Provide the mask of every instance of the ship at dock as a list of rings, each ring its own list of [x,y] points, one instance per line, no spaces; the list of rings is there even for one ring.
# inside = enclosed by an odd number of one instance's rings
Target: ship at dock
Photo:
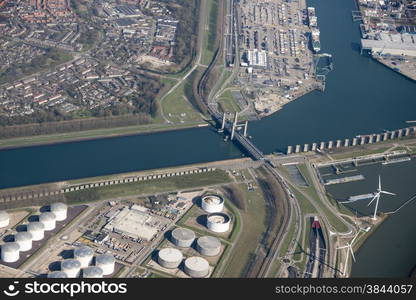
[[[307,10],[308,22],[309,28],[310,26],[311,32],[310,37],[312,50],[316,53],[320,51],[321,50],[320,37],[320,32],[318,28],[317,18],[314,7],[308,7]]]
[[[317,29],[313,29],[311,33],[311,40],[312,48],[315,53],[319,52],[321,50],[320,37],[320,31]]]

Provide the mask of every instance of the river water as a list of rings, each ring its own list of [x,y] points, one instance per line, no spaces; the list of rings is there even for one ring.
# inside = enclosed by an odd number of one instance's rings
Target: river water
[[[281,111],[261,121],[249,123],[249,131],[258,147],[266,153],[284,150],[290,145],[340,139],[361,134],[380,132],[384,129],[393,129],[407,126],[405,120],[416,120],[416,84],[385,67],[368,57],[359,54],[359,23],[352,23],[351,11],[356,9],[354,0],[309,0],[308,5],[316,7],[321,36],[322,52],[332,53],[335,69],[328,75],[325,93],[313,92],[285,106]],[[224,143],[221,137],[208,127],[160,133],[40,146],[0,151],[0,188],[10,187],[125,172],[212,161],[241,157],[240,151],[231,143]],[[369,240],[358,254],[359,259],[353,270],[353,275],[360,276],[373,275],[404,276],[406,270],[392,269],[394,265],[389,264],[384,274],[380,269],[381,260],[392,257],[394,252],[384,252],[378,256],[377,261],[371,260],[372,254],[369,249],[378,249],[387,244],[392,234],[397,234],[399,227],[384,230],[392,217]],[[399,261],[394,262],[408,269],[412,262],[405,256],[406,263]],[[401,231],[407,239],[415,239],[409,232]],[[398,246],[396,256],[405,255]],[[410,170],[407,178],[413,178]],[[379,272],[373,274],[370,269]],[[412,165],[413,174],[416,166]],[[409,249],[416,253],[414,247]]]

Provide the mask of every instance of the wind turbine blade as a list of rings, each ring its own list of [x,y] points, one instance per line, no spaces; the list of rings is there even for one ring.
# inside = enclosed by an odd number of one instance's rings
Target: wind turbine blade
[[[344,249],[350,247],[347,245],[342,247],[338,247],[335,249]]]
[[[378,197],[379,197],[380,194],[378,193],[377,192],[373,199],[369,202],[367,206],[370,206],[373,201]]]
[[[358,236],[359,234],[359,230],[351,242],[350,245],[352,245]]]
[[[381,191],[381,177],[379,174],[379,191]]]
[[[395,196],[397,194],[389,192],[385,191],[381,191],[381,193]]]
[[[350,251],[354,262],[356,262],[355,256],[353,251],[351,246],[349,249]]]

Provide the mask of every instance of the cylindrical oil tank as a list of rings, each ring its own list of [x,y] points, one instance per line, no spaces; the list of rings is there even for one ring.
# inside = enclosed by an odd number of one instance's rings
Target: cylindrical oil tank
[[[218,195],[206,195],[202,197],[201,202],[201,206],[203,210],[209,213],[213,213],[220,212],[223,210],[224,205],[224,201],[222,197]]]
[[[30,222],[27,226],[27,231],[31,233],[32,235],[32,240],[35,241],[39,241],[43,239],[44,237],[45,226],[43,223],[39,222]]]
[[[109,275],[113,273],[115,269],[115,259],[113,255],[106,254],[102,254],[102,255],[97,256],[95,260],[95,264],[96,266],[101,268],[103,272],[103,275]]]
[[[44,224],[45,228],[45,231],[49,231],[55,229],[56,225],[56,217],[54,213],[50,212],[44,212],[39,215],[39,221]]]
[[[82,271],[82,277],[85,278],[102,278],[103,276],[103,271],[100,267],[94,266],[89,266],[91,267],[84,268]]]
[[[25,252],[25,251],[29,251],[32,247],[32,234],[29,232],[19,232],[14,235],[14,240],[20,247],[20,251]]]
[[[164,248],[159,251],[158,256],[158,262],[161,266],[165,268],[172,269],[178,268],[183,259],[183,255],[181,251],[177,249],[173,248]]]
[[[212,213],[207,216],[207,228],[210,230],[214,232],[220,233],[228,231],[230,227],[231,217],[224,213]]]
[[[195,257],[190,257],[185,260],[184,269],[187,274],[192,277],[197,278],[202,278],[207,276],[209,272],[209,264],[207,260],[201,257],[193,256]]]
[[[9,263],[12,263],[18,261],[20,256],[20,247],[18,243],[14,242],[9,242],[1,246],[1,257],[2,261]]]
[[[68,208],[66,204],[59,202],[58,203],[54,203],[50,205],[50,211],[55,214],[57,222],[58,221],[62,221],[66,219],[67,217],[67,212]]]
[[[219,254],[221,250],[221,243],[219,239],[215,237],[209,236],[202,236],[204,237],[200,237],[197,241],[197,249],[202,255],[207,256],[215,256]]]
[[[81,267],[81,263],[78,260],[74,259],[67,259],[61,262],[61,270],[67,274],[68,278],[74,278],[79,277]]]
[[[47,278],[68,278],[68,277],[67,273],[66,273],[62,271],[56,271],[52,272],[48,274],[47,273]]]
[[[2,210],[1,212],[0,210],[0,228],[3,228],[8,226],[10,222],[10,217],[8,213],[6,211]]]
[[[195,234],[192,230],[184,228],[177,228],[172,231],[171,236],[172,241],[175,245],[179,247],[186,248],[191,247],[191,246],[195,239]]]
[[[84,268],[88,267],[91,263],[93,258],[94,252],[90,247],[86,246],[83,246],[74,250],[74,258],[78,260],[81,264],[81,267]]]

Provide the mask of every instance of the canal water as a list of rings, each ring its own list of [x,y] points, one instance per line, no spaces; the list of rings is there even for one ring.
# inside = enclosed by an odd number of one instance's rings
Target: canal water
[[[356,253],[357,262],[353,264],[352,277],[407,277],[416,263],[416,226],[413,219],[416,214],[416,198],[388,217],[382,224],[366,241]],[[396,194],[396,196],[382,195],[379,202],[379,212],[387,213],[396,211],[402,205],[416,195],[415,175],[416,165],[416,158],[409,162],[404,162],[386,165],[379,163],[356,167],[355,171],[336,176],[341,177],[363,174],[366,180],[327,186],[328,191],[337,201],[345,201],[350,196],[366,194],[376,192],[378,185],[378,176],[381,175],[382,189]],[[367,206],[371,199],[357,201],[346,206],[359,215],[373,215],[375,204],[375,200],[371,206]]]

